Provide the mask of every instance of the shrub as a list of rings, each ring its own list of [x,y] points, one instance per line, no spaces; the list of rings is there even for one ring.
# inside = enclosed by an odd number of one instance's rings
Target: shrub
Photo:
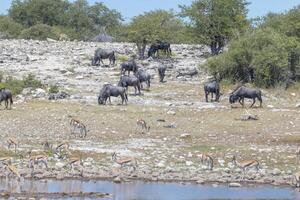
[[[40,24],[33,26],[27,29],[25,29],[21,32],[20,37],[20,38],[27,39],[46,40],[47,38],[58,39],[59,37],[59,35],[54,31],[52,27],[44,24]]]
[[[14,21],[10,18],[6,16],[0,16],[0,30],[1,35],[0,38],[7,39],[15,38],[19,36],[21,32],[23,27],[19,24]]]
[[[56,85],[51,85],[49,89],[49,93],[58,93],[59,91],[59,87]]]

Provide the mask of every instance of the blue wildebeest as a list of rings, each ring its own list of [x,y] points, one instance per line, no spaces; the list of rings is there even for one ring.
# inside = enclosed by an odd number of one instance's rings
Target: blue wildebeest
[[[240,86],[234,91],[230,94],[229,101],[231,105],[237,101],[244,107],[244,98],[252,99],[253,101],[252,105],[249,107],[251,107],[255,104],[256,100],[256,97],[260,102],[260,107],[262,107],[262,102],[261,91],[258,89],[248,88],[244,86]]]
[[[5,88],[1,88],[0,91],[0,104],[1,106],[1,102],[4,101],[5,101],[5,108],[8,109],[8,107],[9,103],[10,104],[10,108],[9,109],[11,109],[11,105],[13,104],[12,95],[11,91],[10,90]]]
[[[128,90],[128,86],[133,86],[135,90],[135,93],[136,95],[138,90],[139,94],[141,94],[140,88],[141,89],[140,85],[140,81],[139,80],[136,76],[132,75],[122,75],[120,78],[118,85],[118,86],[125,87],[127,91]]]
[[[162,65],[161,64],[158,68],[158,71],[160,82],[165,82],[163,80],[165,76],[165,72],[167,68],[166,66]]]
[[[150,84],[151,80],[150,82],[151,77],[149,73],[143,69],[139,68],[135,74],[135,76],[139,79],[141,87],[142,90],[143,88],[143,84],[141,83],[146,82],[148,90],[150,86]]]
[[[152,44],[149,49],[148,52],[148,57],[155,57],[153,56],[159,57],[159,50],[161,50],[166,54],[168,55],[166,56],[170,56],[171,54],[171,52],[170,43],[166,42],[164,42],[157,40],[156,43]]]
[[[133,71],[133,74],[134,72],[135,74],[138,69],[138,67],[134,59],[127,61],[122,63],[120,69],[121,67],[121,74],[125,74],[126,71],[128,71],[128,76],[130,73],[130,71]]]
[[[213,99],[213,94],[215,94],[215,101],[219,101],[220,94],[220,90],[219,83],[216,81],[211,81],[213,82],[206,83],[204,86],[204,90],[205,94],[206,102],[208,102],[208,96],[211,92],[211,99]]]
[[[103,48],[98,48],[95,52],[94,56],[92,60],[92,66],[96,66],[98,63],[100,66],[100,61],[104,66],[103,59],[109,59],[110,62],[109,65],[113,64],[113,66],[114,66],[116,58],[115,57],[115,53],[114,51],[110,51],[102,49]]]
[[[120,96],[122,100],[122,105],[125,101],[125,104],[127,104],[128,98],[126,93],[126,89],[123,87],[116,86],[109,84],[105,84],[101,90],[99,95],[98,98],[98,104],[106,104],[107,99],[109,99],[110,104],[111,102],[110,96],[116,97]]]

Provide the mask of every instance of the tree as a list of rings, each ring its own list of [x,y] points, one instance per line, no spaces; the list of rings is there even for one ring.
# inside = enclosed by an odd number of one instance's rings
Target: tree
[[[248,3],[244,0],[197,0],[192,2],[192,6],[180,6],[182,11],[180,16],[189,18],[190,24],[198,35],[199,39],[204,43],[210,46],[212,55],[217,55],[222,50],[226,43],[234,37],[240,32],[247,28],[249,24],[246,18],[247,11],[246,6]]]
[[[140,60],[144,58],[144,54],[147,44],[153,42],[158,39],[163,40],[170,42],[175,42],[176,38],[180,33],[184,26],[181,20],[176,17],[172,12],[161,10],[157,10],[155,11],[147,12],[142,15],[137,16],[133,18],[132,22],[126,27],[126,31],[127,37],[130,42],[134,42],[137,46]]]
[[[0,16],[0,38],[6,38],[11,39],[9,38],[14,38],[18,37],[21,32],[23,27],[10,18],[6,16]]]
[[[50,26],[62,24],[64,19],[63,15],[64,15],[69,6],[68,1],[64,0],[50,0],[52,1],[46,0],[13,0],[11,6],[9,10],[9,16],[15,21],[28,27],[38,24],[46,24]]]

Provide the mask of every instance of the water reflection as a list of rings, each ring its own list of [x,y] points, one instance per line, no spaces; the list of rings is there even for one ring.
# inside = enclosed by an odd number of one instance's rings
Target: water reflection
[[[251,186],[238,188],[231,188],[224,186],[213,187],[209,185],[196,185],[192,184],[184,185],[173,183],[147,183],[138,181],[136,182],[117,184],[107,181],[91,181],[69,180],[60,181],[58,180],[49,180],[45,181],[39,180],[24,180],[22,183],[15,180],[0,179],[0,190],[3,190],[13,192],[27,192],[28,194],[36,192],[47,193],[61,193],[84,192],[94,192],[109,193],[113,194],[113,200],[126,200],[130,199],[149,200],[185,200],[198,199],[196,200],[205,199],[300,199],[300,193],[292,188],[286,187],[274,187],[267,185],[263,185],[252,187]]]

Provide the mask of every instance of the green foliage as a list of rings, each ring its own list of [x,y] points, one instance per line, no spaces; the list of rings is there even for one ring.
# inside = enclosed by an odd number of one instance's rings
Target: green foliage
[[[0,16],[0,38],[11,39],[9,38],[14,38],[18,37],[21,32],[22,28],[22,25],[19,24],[14,21],[10,18],[6,16]]]
[[[234,82],[236,81],[247,82],[252,82],[259,86],[272,87],[276,86],[277,84],[284,83],[289,79],[292,73],[300,73],[299,63],[300,47],[300,43],[293,38],[279,33],[272,29],[267,28],[251,31],[249,32],[235,41],[230,43],[228,52],[213,58],[209,59],[206,65],[212,75],[219,79],[228,79]],[[291,62],[294,55],[298,58],[294,60],[293,66]]]
[[[46,40],[47,38],[58,39],[59,37],[60,36],[56,33],[55,32],[52,27],[44,24],[38,24],[26,29],[24,29],[21,33],[19,37],[25,39],[29,39]]]
[[[49,93],[58,93],[59,91],[59,87],[56,85],[51,85],[49,89]]]
[[[193,2],[191,6],[180,6],[182,10],[181,17],[188,17],[190,21],[190,25],[197,36],[199,41],[210,46],[212,54],[214,55],[219,53],[225,45],[226,41],[236,37],[239,33],[248,28],[249,24],[246,18],[247,11],[246,7],[247,3],[245,0],[197,0]]]
[[[42,81],[37,80],[35,76],[33,74],[29,74],[29,75],[23,77],[23,80],[19,80],[14,78],[11,76],[6,77],[6,78],[5,82],[0,83],[0,88],[7,88],[11,90],[13,94],[17,94],[21,93],[24,88],[32,87],[34,89],[38,88],[42,88],[45,86],[40,82]]]

